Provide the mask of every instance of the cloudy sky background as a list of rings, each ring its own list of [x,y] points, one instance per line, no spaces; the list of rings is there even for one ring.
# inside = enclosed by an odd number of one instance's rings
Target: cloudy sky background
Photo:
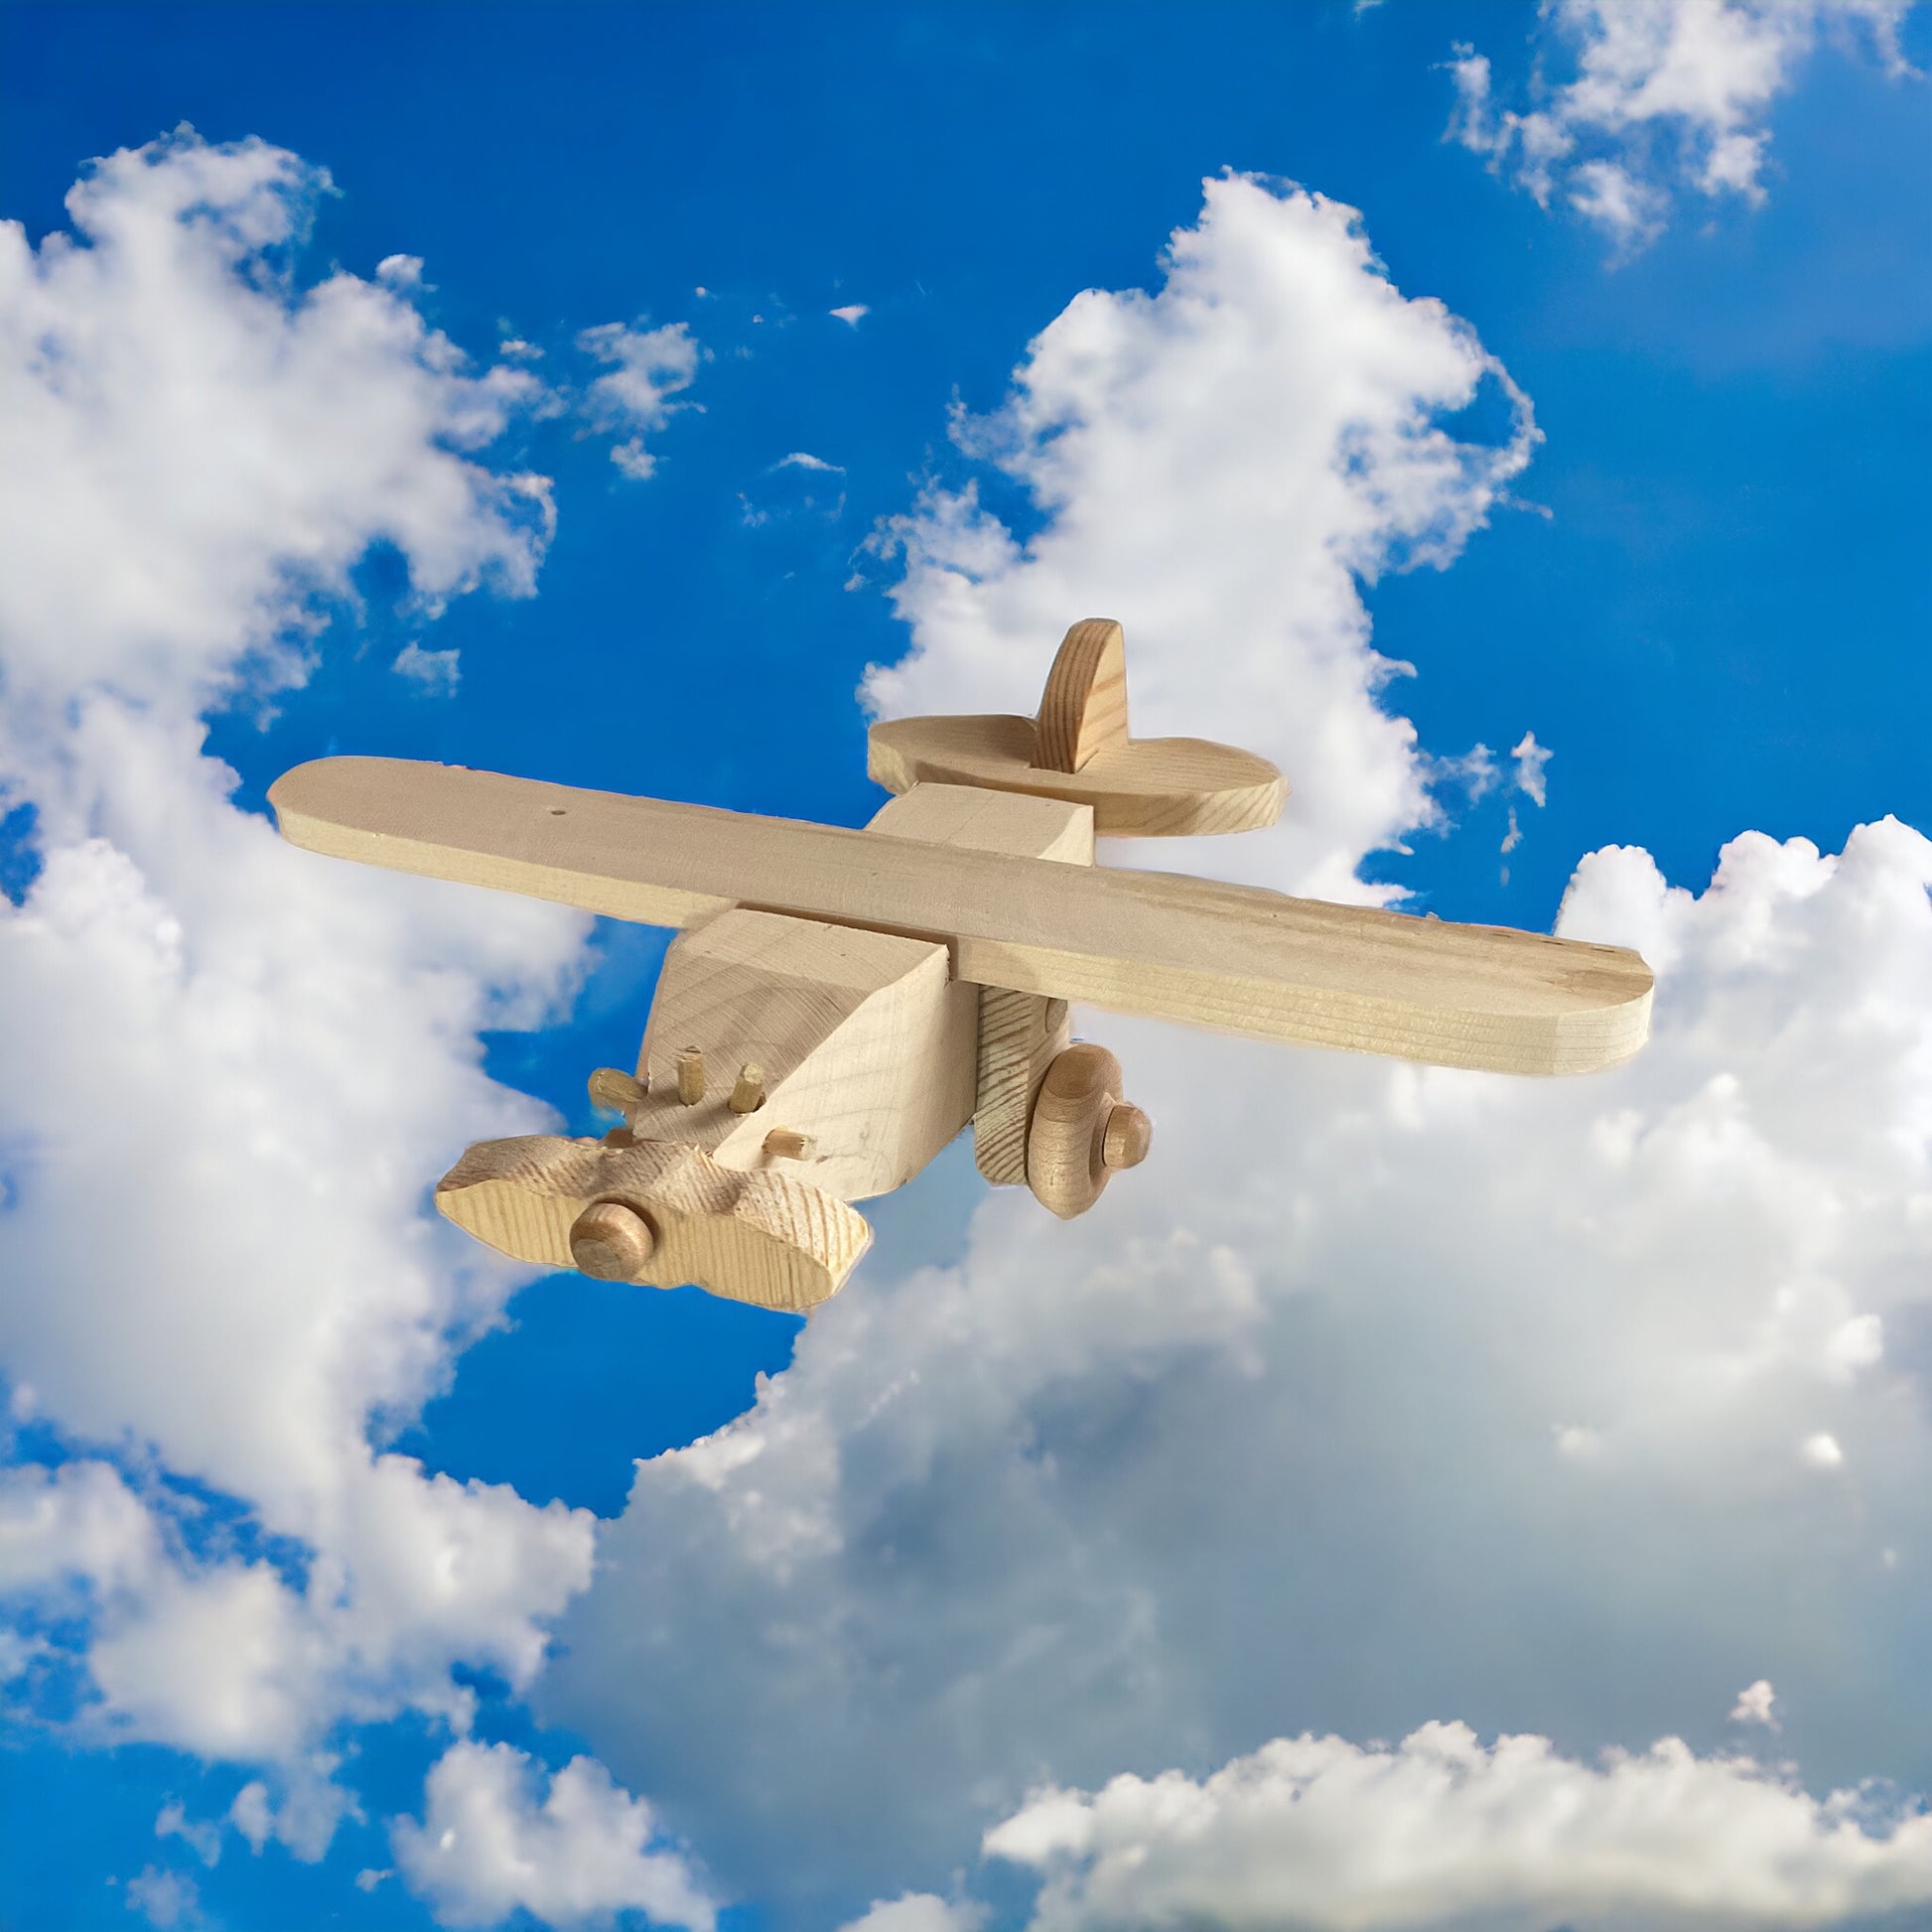
[[[1896,4],[1386,5],[1371,7],[0,9],[0,1356],[7,1416],[0,1497],[0,1918],[23,1927],[661,1925],[733,1932],[1101,1932],[1101,1928],[1882,1926],[1932,1913],[1932,841],[1924,462],[1932,325],[1928,15]],[[963,1146],[874,1212],[878,1245],[810,1326],[703,1298],[529,1277],[440,1222],[426,1189],[469,1140],[592,1124],[584,1073],[631,1057],[666,935],[293,853],[264,816],[266,785],[304,757],[369,751],[859,824],[869,715],[1029,707],[1065,623],[1101,612],[1126,623],[1137,729],[1222,737],[1275,758],[1296,791],[1276,831],[1102,856],[1639,946],[1660,977],[1653,1043],[1612,1075],[1516,1083],[1088,1018],[1160,1125],[1155,1157],[1077,1224],[979,1185]]]

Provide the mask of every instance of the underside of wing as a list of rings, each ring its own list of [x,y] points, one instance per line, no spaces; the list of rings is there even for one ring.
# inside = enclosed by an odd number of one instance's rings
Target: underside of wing
[[[1581,1073],[1631,1055],[1647,1036],[1652,974],[1631,950],[1285,897],[1265,890],[1148,872],[1091,868],[789,820],[579,789],[459,767],[345,757],[316,761],[287,772],[269,792],[285,837],[311,850],[417,874],[490,886],[644,923],[685,927],[739,906],[938,940],[949,946],[956,978],[1263,1038],[1359,1050],[1439,1064],[1520,1073]]]

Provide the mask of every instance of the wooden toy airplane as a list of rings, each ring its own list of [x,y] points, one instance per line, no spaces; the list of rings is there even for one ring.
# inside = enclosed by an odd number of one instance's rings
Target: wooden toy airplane
[[[1113,621],[1088,620],[1066,632],[1036,717],[915,717],[872,727],[868,770],[894,796],[863,831],[568,787],[439,764],[346,756],[299,765],[269,791],[284,838],[318,853],[543,897],[621,919],[684,928],[665,959],[634,1075],[604,1067],[591,1076],[592,1099],[627,1118],[602,1141],[536,1136],[475,1144],[436,1187],[440,1211],[493,1248],[526,1261],[803,1312],[839,1290],[872,1238],[851,1202],[898,1188],[971,1122],[979,1171],[993,1184],[1025,1184],[1055,1215],[1075,1217],[1150,1150],[1150,1120],[1123,1097],[1119,1063],[1103,1046],[1070,1041],[1068,1001],[1243,1035],[1512,1073],[1572,1073],[1608,1066],[1634,1053],[1647,1035],[1653,976],[1632,950],[1291,897],[1255,888],[1093,865],[1095,837],[1247,831],[1279,818],[1286,785],[1258,756],[1199,740],[1129,738],[1123,630]]]

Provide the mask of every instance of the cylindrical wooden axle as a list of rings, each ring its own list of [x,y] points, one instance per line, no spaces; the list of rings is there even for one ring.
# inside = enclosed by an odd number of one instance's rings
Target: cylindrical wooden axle
[[[1107,1169],[1117,1171],[1134,1168],[1146,1160],[1151,1147],[1152,1121],[1145,1111],[1131,1103],[1121,1102],[1113,1107],[1106,1120],[1102,1144],[1102,1162]]]
[[[572,1226],[569,1239],[573,1261],[582,1272],[599,1280],[625,1281],[632,1279],[648,1260],[655,1245],[655,1232],[647,1218],[636,1210],[619,1201],[602,1201],[585,1208]]]

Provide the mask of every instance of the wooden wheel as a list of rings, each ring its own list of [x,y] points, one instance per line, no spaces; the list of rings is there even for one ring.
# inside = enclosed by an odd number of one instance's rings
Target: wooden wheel
[[[1027,1180],[1035,1198],[1060,1218],[1075,1218],[1093,1205],[1115,1171],[1141,1164],[1149,1150],[1153,1125],[1144,1111],[1120,1099],[1121,1071],[1117,1058],[1106,1048],[1081,1042],[1062,1050],[1050,1063],[1034,1106],[1027,1144]]]

